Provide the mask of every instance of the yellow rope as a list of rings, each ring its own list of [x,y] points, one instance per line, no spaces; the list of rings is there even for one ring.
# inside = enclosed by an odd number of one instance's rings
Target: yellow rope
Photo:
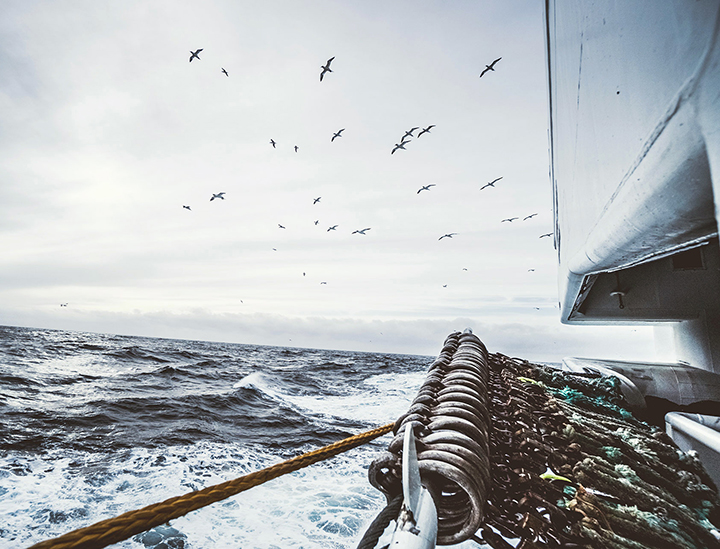
[[[343,452],[361,445],[391,431],[393,427],[393,423],[353,436],[316,450],[241,477],[194,492],[179,496],[136,510],[127,512],[115,518],[107,519],[52,539],[35,544],[28,549],[99,549],[118,542],[201,508],[234,495],[275,478],[337,455]]]

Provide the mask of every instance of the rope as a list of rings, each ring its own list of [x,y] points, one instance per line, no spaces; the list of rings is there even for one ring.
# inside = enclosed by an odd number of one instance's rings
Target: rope
[[[229,497],[283,475],[337,455],[390,432],[393,428],[393,423],[353,436],[316,450],[235,479],[180,496],[136,510],[127,512],[117,517],[101,521],[87,527],[76,530],[55,538],[38,543],[27,549],[99,549],[118,542],[182,516],[188,513]]]
[[[374,549],[379,539],[391,521],[397,519],[403,502],[403,494],[399,494],[387,504],[387,505],[375,518],[366,531],[356,549]]]

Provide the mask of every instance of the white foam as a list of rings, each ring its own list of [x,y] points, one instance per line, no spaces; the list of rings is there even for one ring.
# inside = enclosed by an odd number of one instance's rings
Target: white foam
[[[0,498],[1,540],[8,549],[21,548],[112,516],[197,489],[216,484],[281,461],[277,456],[264,450],[228,445],[200,444],[192,447],[172,448],[164,451],[134,450],[110,463],[99,460],[97,456],[78,454],[57,459],[52,456],[27,461],[18,456],[12,460],[25,466],[29,473],[23,476],[10,474],[1,481],[7,492]],[[186,535],[189,547],[244,547],[321,548],[354,546],[368,524],[384,505],[384,497],[367,483],[366,469],[376,454],[370,448],[362,448],[277,479],[174,521],[171,525]],[[65,512],[68,518],[57,524],[51,524],[48,519],[52,513]],[[129,540],[116,546],[137,549],[140,543]],[[0,460],[0,467],[6,469],[12,461],[7,458]]]

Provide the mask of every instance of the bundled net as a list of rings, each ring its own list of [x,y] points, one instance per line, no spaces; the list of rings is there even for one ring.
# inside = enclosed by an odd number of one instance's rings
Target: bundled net
[[[388,452],[370,466],[371,482],[390,498],[397,498],[400,482],[401,446],[396,442],[405,427],[412,425],[418,440],[418,459],[423,473],[422,455],[434,457],[433,444],[439,438],[457,440],[442,431],[460,431],[474,440],[468,447],[487,451],[487,458],[467,459],[472,470],[450,478],[428,466],[424,469],[444,478],[440,481],[425,474],[432,484],[441,486],[436,498],[440,520],[437,544],[457,543],[471,538],[494,549],[571,548],[584,547],[622,549],[687,549],[720,548],[720,504],[717,488],[696,457],[680,451],[664,432],[635,418],[625,407],[617,378],[576,374],[498,354],[489,354],[473,334],[450,334],[440,357],[431,367],[425,384],[411,410],[396,423],[396,439],[389,445]],[[448,404],[445,379],[453,380],[468,376],[457,374],[458,368],[479,371],[473,392],[486,385],[487,393],[478,397],[482,408],[475,411],[478,422],[467,416],[475,428],[466,430],[465,423],[443,419],[456,408],[465,414],[467,406]],[[474,338],[484,350],[478,366],[453,366],[453,353]],[[480,499],[479,509],[469,509]]]

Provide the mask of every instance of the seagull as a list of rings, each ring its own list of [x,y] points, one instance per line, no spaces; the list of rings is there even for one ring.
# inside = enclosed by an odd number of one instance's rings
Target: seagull
[[[200,60],[198,53],[199,54],[204,49],[200,48],[202,49],[198,49],[194,52],[190,51],[191,55],[189,62],[193,62],[191,61],[196,58],[196,59]]]
[[[443,288],[446,288],[447,286],[447,284],[445,284],[444,283]]]
[[[426,128],[422,129],[422,131],[418,134],[417,138],[418,138],[425,133],[430,133],[430,129],[434,127],[435,127],[435,125],[431,125]]]
[[[210,200],[211,201],[212,201],[217,198],[224,200],[224,194],[226,194],[225,192],[215,194],[214,192],[213,195]]]
[[[538,238],[549,237],[553,236],[553,233],[547,233],[542,235]]]
[[[513,217],[511,218],[507,218],[502,220],[501,222],[512,222],[517,219],[520,219],[517,217]]]
[[[335,140],[334,139],[338,137],[342,137],[341,134],[344,130],[344,128],[339,130],[335,133],[334,132],[332,139],[331,137],[331,142]]]
[[[227,76],[225,77],[229,77],[229,75],[225,69],[223,68],[221,68],[222,73],[223,73]]]
[[[324,76],[326,72],[334,72],[330,69],[330,65],[332,61],[333,61],[335,57],[333,57],[329,59],[328,60],[324,66],[321,66],[322,70],[321,74],[320,75],[320,81],[322,81]]]
[[[273,251],[277,251],[277,249],[276,248],[272,248]]]
[[[534,214],[529,215],[522,219],[524,220],[522,221],[530,219],[539,214],[535,213],[532,213]]]
[[[404,146],[404,145],[408,143],[408,141],[401,141],[401,143],[399,144],[395,144],[394,148],[391,152],[391,154],[394,154],[395,151],[399,149],[401,149],[406,150]]]
[[[504,177],[499,177],[480,188],[480,190],[482,190],[487,187],[493,187],[494,189],[494,184],[498,181],[502,179]]]
[[[369,230],[372,228],[367,228],[360,230],[356,230],[351,233],[353,234],[358,234],[365,235],[367,230]]]
[[[324,281],[319,283],[322,285],[325,284],[326,286],[327,282]]]
[[[464,271],[468,271],[468,269],[466,268],[461,269]]]
[[[428,190],[430,190],[430,187],[435,186],[437,186],[434,184],[431,184],[423,186],[417,191],[417,195],[418,194],[423,191]]]
[[[60,306],[63,307],[67,307],[68,305],[68,303],[61,303]]]
[[[457,233],[449,233],[440,237],[438,240],[442,240],[444,238],[452,238],[453,236],[459,234]]]
[[[295,152],[297,153],[298,151],[298,147],[296,144],[294,147]]]
[[[190,210],[191,210],[191,207],[186,205],[181,206],[185,209]]]
[[[534,269],[528,269],[528,272],[533,272],[536,270]]]
[[[286,227],[285,227],[280,224],[278,224],[278,227],[282,229],[286,229]]]
[[[498,58],[495,60],[490,64],[485,66],[485,68],[480,75],[481,78],[486,72],[495,70],[494,67],[497,62],[503,58]]]
[[[270,143],[273,147],[274,148],[276,148],[276,141],[275,143],[273,139],[272,140],[271,138]]]
[[[319,220],[315,220],[314,222],[315,223],[313,224],[317,226],[319,222]]]
[[[414,137],[413,134],[414,131],[420,128],[418,127],[414,127],[409,130],[405,132],[405,134],[400,141],[405,140],[406,137]]]
[[[334,225],[332,226],[327,229],[327,233],[328,232],[332,230],[336,230],[336,229],[338,225]]]
[[[313,205],[319,202],[321,198],[322,197],[318,197],[313,200]],[[316,223],[317,225],[317,222]]]

